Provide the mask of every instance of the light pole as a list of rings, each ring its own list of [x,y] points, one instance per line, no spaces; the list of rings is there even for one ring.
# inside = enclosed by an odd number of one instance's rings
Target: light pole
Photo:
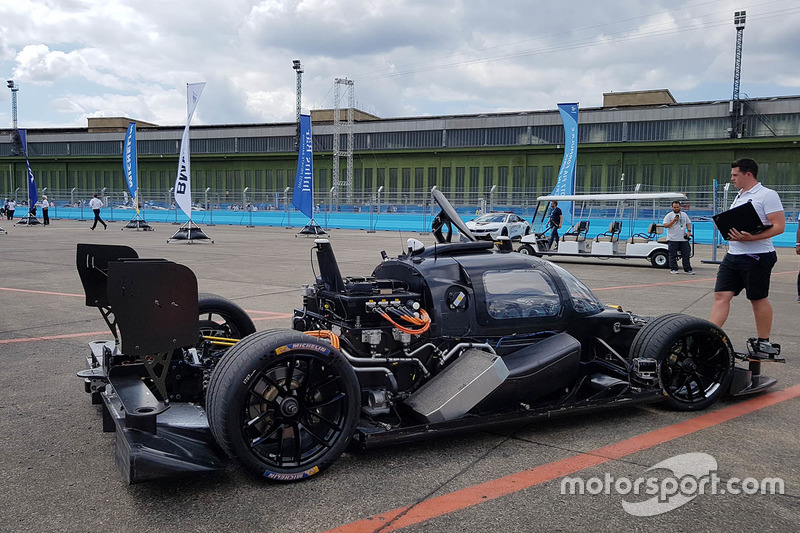
[[[304,71],[300,60],[293,60],[293,68],[296,72],[296,126],[295,149],[299,151],[300,139],[300,124],[301,106],[302,84],[302,75]]]
[[[734,72],[733,91],[730,110],[731,118],[731,127],[730,138],[740,138],[744,135],[741,129],[743,108],[740,99],[740,87],[741,73],[742,53],[743,31],[745,27],[746,17],[746,11],[736,11],[734,14],[734,24],[737,32],[736,43]]]
[[[17,111],[17,93],[19,89],[16,85],[14,79],[10,80],[7,80],[7,87],[11,90],[12,96],[12,150],[16,151],[16,144],[19,143]],[[9,178],[7,190],[10,190],[14,181],[13,171],[14,172],[13,164],[9,162]],[[20,155],[13,153],[12,151],[12,155]]]
[[[14,80],[7,80],[7,87],[11,90],[12,94],[12,126],[14,130],[18,130],[17,100],[17,93],[19,89],[16,85]]]

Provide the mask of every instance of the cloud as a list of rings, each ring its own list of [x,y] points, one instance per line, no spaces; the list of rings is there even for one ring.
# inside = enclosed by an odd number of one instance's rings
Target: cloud
[[[353,78],[358,107],[385,117],[551,109],[560,101],[579,101],[583,107],[601,105],[603,92],[633,89],[670,88],[677,97],[693,100],[726,98],[732,79],[735,32],[731,18],[735,7],[730,0],[693,1],[577,0],[567,3],[547,3],[513,0],[497,3],[462,0],[415,1],[335,0],[171,0],[136,0],[19,0],[0,4],[0,68],[22,84],[27,118],[40,124],[77,124],[87,116],[121,114],[161,124],[181,124],[185,119],[185,83],[208,81],[196,118],[199,123],[283,122],[295,120],[295,74],[290,65],[295,58],[303,61],[303,108],[333,107],[333,78]],[[800,21],[800,7],[766,2],[748,9],[742,87],[798,93],[800,35],[794,29]],[[0,121],[7,111],[0,104]]]

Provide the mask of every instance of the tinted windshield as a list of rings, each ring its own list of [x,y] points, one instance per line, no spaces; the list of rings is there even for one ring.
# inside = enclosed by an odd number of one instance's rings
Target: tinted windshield
[[[555,264],[550,265],[554,268],[561,277],[567,289],[575,311],[579,313],[593,314],[602,311],[604,306],[593,292],[582,282],[565,269]]]
[[[533,270],[494,270],[483,273],[483,281],[485,289],[487,311],[492,318],[499,319],[510,319],[528,317],[538,317],[555,316],[560,308],[560,300],[552,279],[541,271]]]
[[[506,215],[498,214],[487,214],[477,217],[473,222],[481,222],[485,223],[490,222],[504,222]]]

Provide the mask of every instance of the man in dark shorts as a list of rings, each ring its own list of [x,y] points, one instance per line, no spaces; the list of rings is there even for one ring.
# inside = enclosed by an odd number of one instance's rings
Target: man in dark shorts
[[[729,250],[719,268],[715,286],[714,300],[709,320],[720,327],[724,324],[728,316],[732,299],[744,289],[753,309],[758,339],[756,355],[760,357],[773,357],[779,352],[769,341],[773,317],[772,308],[768,300],[771,271],[778,259],[771,238],[784,232],[785,226],[784,208],[776,192],[765,187],[757,181],[758,166],[755,160],[744,158],[731,163],[731,182],[740,190],[732,204],[731,209],[750,201],[763,222],[772,226],[757,234],[731,229],[726,237],[729,242]]]

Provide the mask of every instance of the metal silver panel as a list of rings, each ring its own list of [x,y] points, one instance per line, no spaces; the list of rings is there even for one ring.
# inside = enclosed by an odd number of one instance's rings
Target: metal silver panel
[[[509,374],[508,368],[500,357],[477,349],[471,349],[464,352],[460,357],[407,399],[405,403],[429,422],[440,422],[461,417],[502,384]]]

